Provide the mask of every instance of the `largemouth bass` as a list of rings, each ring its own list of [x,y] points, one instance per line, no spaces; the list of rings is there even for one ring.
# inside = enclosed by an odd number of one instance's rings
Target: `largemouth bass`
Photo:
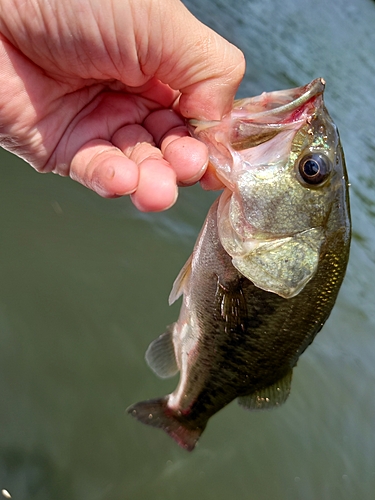
[[[226,188],[210,209],[191,256],[176,279],[170,297],[171,304],[183,293],[183,301],[178,321],[150,345],[145,357],[151,367],[160,377],[169,377],[180,371],[180,381],[175,391],[163,398],[140,402],[130,407],[127,412],[142,422],[164,430],[181,446],[189,451],[194,448],[210,417],[237,397],[241,406],[249,410],[264,409],[282,405],[289,395],[292,371],[300,356],[323,326],[332,309],[344,276],[349,254],[350,224],[347,175],[338,132],[323,103],[324,80],[318,79],[303,87],[264,94],[258,97],[235,101],[232,112],[218,122],[191,121],[192,135],[206,143],[209,149],[210,161]]]

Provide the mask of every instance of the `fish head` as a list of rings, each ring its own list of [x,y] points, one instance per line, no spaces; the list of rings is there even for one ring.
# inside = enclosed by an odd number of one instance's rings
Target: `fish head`
[[[297,295],[314,275],[317,269],[322,245],[327,236],[327,231],[336,231],[340,225],[345,226],[347,217],[346,199],[347,179],[344,160],[338,132],[324,104],[323,95],[325,84],[323,79],[316,79],[308,85],[294,89],[265,93],[257,97],[235,101],[232,111],[219,122],[191,121],[194,136],[208,145],[210,161],[226,188],[220,200],[218,211],[218,227],[220,240],[238,271],[259,287],[287,298]]]

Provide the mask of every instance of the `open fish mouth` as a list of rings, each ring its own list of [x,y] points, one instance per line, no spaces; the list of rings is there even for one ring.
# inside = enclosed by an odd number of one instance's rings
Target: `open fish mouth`
[[[262,110],[256,113],[258,119],[272,115],[285,114],[296,110],[307,103],[314,98],[323,94],[325,87],[325,80],[322,78],[317,78],[305,86],[283,91],[277,91],[268,93],[264,93],[259,96],[252,99],[253,104],[260,102],[262,107]],[[236,107],[246,100],[245,99],[236,101]],[[247,111],[251,111],[249,107]]]
[[[284,125],[293,118],[298,119],[298,114],[293,117],[293,113],[317,97],[323,94],[325,87],[325,80],[322,78],[318,78],[304,86],[280,91],[276,91],[267,93],[265,92],[260,95],[255,97],[236,100],[230,114],[233,120],[240,120],[246,123],[256,122],[259,124],[263,123],[268,127],[274,125]],[[189,119],[188,123],[192,128],[193,135],[206,128],[215,126],[222,121]],[[290,118],[287,121],[286,117]]]
[[[191,135],[205,143],[209,150],[210,163],[215,170],[217,177],[234,192],[237,180],[236,174],[244,168],[250,168],[261,159],[263,164],[269,165],[275,163],[274,150],[277,149],[278,158],[285,157],[289,152],[292,139],[296,131],[304,125],[311,123],[315,116],[320,113],[324,107],[323,94],[325,87],[325,81],[321,78],[317,78],[305,86],[281,91],[265,92],[258,96],[242,99],[235,101],[231,112],[225,115],[221,121],[189,120],[188,124]]]
[[[321,105],[325,82],[321,77],[303,87],[270,93],[264,93],[257,97],[249,99],[236,100],[232,114],[233,125],[230,135],[230,146],[237,151],[257,146],[270,140],[282,131],[294,129],[306,120],[306,116],[313,117],[316,108]]]

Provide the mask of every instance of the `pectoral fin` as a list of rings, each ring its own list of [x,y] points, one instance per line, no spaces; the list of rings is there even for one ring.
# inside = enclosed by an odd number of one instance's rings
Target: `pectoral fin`
[[[246,320],[248,316],[247,305],[240,283],[238,283],[237,288],[233,283],[230,289],[221,284],[218,277],[217,284],[217,288],[215,298],[217,302],[217,308],[220,312],[223,321],[228,332],[243,330]]]
[[[292,370],[289,371],[285,377],[284,377],[276,383],[264,389],[257,391],[250,395],[238,398],[238,403],[244,408],[248,410],[259,410],[268,409],[279,406],[285,402],[290,393],[292,374]]]
[[[167,331],[161,335],[150,344],[145,355],[146,360],[151,369],[161,378],[168,378],[174,376],[179,370],[176,359],[173,342],[173,332],[174,324],[167,327]]]
[[[232,261],[237,270],[261,289],[275,293],[285,298],[290,298],[297,295],[314,275],[318,266],[320,249],[323,238],[322,230],[314,228],[304,232],[282,240],[263,243],[257,248],[241,256],[235,256]]]

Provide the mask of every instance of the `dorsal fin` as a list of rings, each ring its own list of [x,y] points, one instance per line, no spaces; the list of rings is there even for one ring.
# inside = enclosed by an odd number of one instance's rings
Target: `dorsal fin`
[[[161,378],[168,378],[174,376],[179,370],[176,359],[173,342],[173,334],[174,324],[168,326],[166,331],[151,343],[148,348],[145,355],[146,360],[151,369]]]
[[[241,397],[238,398],[238,403],[244,408],[248,410],[258,410],[267,409],[279,406],[285,402],[290,393],[292,374],[292,369],[283,378],[270,386],[261,390],[255,392],[247,396]]]

